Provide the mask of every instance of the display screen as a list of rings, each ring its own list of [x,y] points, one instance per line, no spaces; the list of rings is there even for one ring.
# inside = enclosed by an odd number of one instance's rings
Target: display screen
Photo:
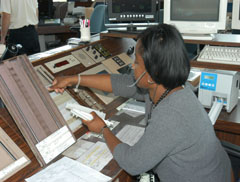
[[[69,2],[88,2],[88,0],[66,0]]]
[[[219,20],[219,16],[220,0],[197,0],[199,1],[193,0],[171,0],[171,20],[180,21],[217,21]]]
[[[67,2],[67,0],[53,0],[53,2]]]
[[[216,77],[212,76],[207,75],[203,77],[206,79],[209,79],[214,80],[215,78]]]
[[[132,1],[128,0],[114,0],[112,3],[112,12],[115,13],[125,13],[129,12],[140,13],[147,13],[151,12],[152,6],[152,5],[151,1],[147,0],[136,0]]]
[[[53,16],[53,0],[38,0],[38,4],[39,16],[40,19],[45,18],[52,18]]]

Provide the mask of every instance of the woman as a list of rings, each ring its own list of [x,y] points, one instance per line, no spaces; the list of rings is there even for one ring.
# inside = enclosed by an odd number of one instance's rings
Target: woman
[[[113,154],[114,158],[122,168],[132,175],[136,175],[147,171],[152,170],[156,173],[162,182],[227,182],[231,180],[231,168],[230,161],[227,155],[216,136],[212,125],[206,112],[190,88],[184,85],[189,74],[190,66],[183,40],[179,32],[172,26],[165,24],[149,28],[140,35],[136,47],[136,58],[133,66],[134,72],[134,78],[130,75],[97,75],[81,76],[79,80],[81,86],[85,86],[99,89],[110,92],[125,97],[132,97],[138,99],[145,100],[146,104],[146,116],[147,124],[144,135],[140,139],[133,147],[119,141],[106,126],[106,124],[93,112],[94,120],[82,122],[88,126],[89,130],[98,133],[102,133],[109,148]],[[57,92],[63,92],[66,86],[72,86],[78,82],[78,76],[56,78],[50,90],[54,90]]]

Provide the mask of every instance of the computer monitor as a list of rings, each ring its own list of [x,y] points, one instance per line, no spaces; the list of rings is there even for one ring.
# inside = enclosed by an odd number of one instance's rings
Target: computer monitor
[[[38,5],[39,17],[40,19],[44,19],[53,18],[54,11],[53,10],[53,0],[38,0]]]
[[[105,26],[109,29],[116,29],[120,28],[130,29],[134,28],[152,26],[150,25],[158,24],[158,21],[155,21],[158,19],[157,12],[157,8],[158,0],[106,0],[107,8]]]
[[[67,2],[67,0],[53,0],[53,2]]]
[[[233,0],[233,4],[232,8],[233,6],[232,15],[232,29],[240,29],[240,0]]]
[[[66,0],[69,2],[88,2],[90,0]]]
[[[224,30],[226,26],[227,4],[229,0],[170,0],[164,0],[164,23],[168,24],[172,24],[176,26],[181,33],[186,34],[185,36],[190,34],[193,35],[193,40],[195,35],[197,40],[199,36],[208,40],[208,35],[216,33],[220,30]],[[207,37],[203,37],[204,34]],[[211,36],[209,36],[209,39],[211,39]]]

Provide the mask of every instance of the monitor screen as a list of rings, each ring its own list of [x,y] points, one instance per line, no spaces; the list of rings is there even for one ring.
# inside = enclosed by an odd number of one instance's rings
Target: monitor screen
[[[89,2],[89,0],[66,0],[69,2]]]
[[[240,0],[233,0],[233,4],[232,8],[233,6],[232,15],[232,29],[238,29],[239,31],[240,27]]]
[[[38,0],[38,4],[39,16],[40,19],[53,18],[53,0]]]
[[[218,21],[219,17],[219,11],[220,1],[218,0],[204,0],[198,1],[194,0],[188,1],[190,0],[172,0],[171,3],[171,20],[182,21]],[[206,6],[207,4],[207,8]]]
[[[107,20],[105,24],[106,27],[123,27],[146,26],[150,25],[157,24],[158,20],[157,13],[157,4],[158,0],[106,0],[107,8]]]
[[[152,9],[152,2],[150,1],[143,0],[139,0],[138,3],[133,2],[135,1],[123,0],[116,0],[112,2],[112,12],[115,13],[133,13],[134,10],[134,13],[151,13]]]
[[[226,25],[227,0],[203,0],[199,1],[193,0],[164,0],[164,23],[171,24],[175,25],[181,33],[200,34],[207,34],[216,33],[220,30],[224,30]]]
[[[67,2],[67,0],[53,0],[53,2]]]

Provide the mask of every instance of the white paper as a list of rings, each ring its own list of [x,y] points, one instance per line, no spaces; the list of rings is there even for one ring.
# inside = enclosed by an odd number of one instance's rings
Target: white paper
[[[110,151],[105,143],[101,142],[98,142],[92,146],[86,153],[76,160],[98,171],[102,170],[109,162],[113,157]]]
[[[117,115],[119,115],[123,113],[124,113],[134,118],[135,118],[139,116],[143,115],[143,113],[129,110],[122,110],[118,112]]]
[[[127,125],[117,133],[116,137],[118,137],[123,143],[127,143],[128,145],[133,146],[142,136],[144,134],[145,128],[136,126],[128,125]]]
[[[70,147],[65,151],[61,154],[63,155],[76,160],[78,158],[82,155],[95,144],[92,142],[80,139],[78,139],[76,143]]]
[[[66,157],[63,157],[63,158],[52,164],[46,168],[32,176],[32,177],[25,179],[25,181],[30,182],[106,182],[111,181],[111,178],[78,162]]]
[[[60,154],[74,143],[75,143],[75,140],[69,130],[66,126],[63,126],[63,127],[52,134],[37,144],[36,145],[37,148],[42,157],[46,164],[48,163]]]

